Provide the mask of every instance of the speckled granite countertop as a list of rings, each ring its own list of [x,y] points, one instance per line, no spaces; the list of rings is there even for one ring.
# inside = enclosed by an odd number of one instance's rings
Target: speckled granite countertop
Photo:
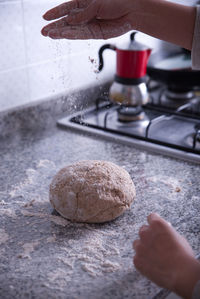
[[[199,253],[200,243],[200,187],[199,183],[200,169],[197,165],[137,150],[133,147],[103,140],[98,138],[59,129],[53,124],[49,129],[37,130],[22,130],[9,137],[2,137],[0,143],[0,281],[0,298],[6,299],[15,298],[66,298],[96,299],[105,298],[153,298],[160,289],[138,273],[133,266],[132,261],[133,254],[132,247],[132,242],[137,236],[139,227],[145,223],[147,215],[152,212],[157,212],[173,224],[178,231],[186,236],[191,244],[196,254]],[[82,159],[93,159],[108,160],[124,167],[130,174],[136,186],[137,199],[133,204],[131,210],[112,222],[99,225],[75,224],[69,222],[54,212],[48,200],[48,188],[53,177],[60,168],[66,165]]]

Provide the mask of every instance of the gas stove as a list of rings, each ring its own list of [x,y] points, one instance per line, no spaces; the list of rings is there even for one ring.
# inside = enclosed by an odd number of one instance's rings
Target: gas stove
[[[111,103],[108,96],[97,98],[94,106],[84,111],[78,112],[68,117],[63,118],[58,121],[58,125],[62,127],[72,128],[78,130],[102,136],[126,144],[130,144],[138,148],[148,150],[162,154],[195,162],[200,163],[200,97],[197,91],[169,89],[165,86],[149,81],[148,86],[149,100],[147,104],[143,106],[128,106]]]

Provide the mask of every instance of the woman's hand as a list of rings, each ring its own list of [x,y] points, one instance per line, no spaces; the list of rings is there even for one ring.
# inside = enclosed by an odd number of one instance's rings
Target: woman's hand
[[[137,29],[138,17],[137,18],[138,4],[141,1],[135,0],[73,0],[62,4],[46,12],[43,16],[45,20],[51,21],[56,19],[60,20],[53,22],[42,29],[42,33],[44,36],[48,36],[54,39],[66,38],[69,39],[107,39],[121,35],[133,29]]]
[[[144,275],[161,287],[167,288],[186,298],[191,298],[192,292],[195,284],[200,278],[200,263],[196,260],[192,249],[186,240],[167,222],[158,215],[156,214],[152,214],[148,216],[148,225],[145,225],[140,228],[139,235],[140,239],[134,241],[133,246],[135,251],[134,262],[135,267]]]

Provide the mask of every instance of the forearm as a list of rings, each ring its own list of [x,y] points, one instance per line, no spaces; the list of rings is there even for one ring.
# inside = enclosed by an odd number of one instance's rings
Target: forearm
[[[164,0],[139,0],[138,4],[137,23],[137,30],[138,30],[154,37],[176,44],[187,49],[191,50],[193,37],[194,28],[196,13],[196,7],[182,5],[171,2]]]

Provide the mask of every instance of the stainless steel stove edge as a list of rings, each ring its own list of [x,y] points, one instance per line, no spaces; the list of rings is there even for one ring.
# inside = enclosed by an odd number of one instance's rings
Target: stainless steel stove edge
[[[65,117],[57,121],[57,125],[63,128],[67,128],[75,130],[80,132],[89,134],[95,136],[100,136],[104,138],[102,139],[114,141],[115,142],[133,146],[138,149],[145,150],[146,150],[152,153],[160,154],[168,156],[172,158],[181,159],[187,162],[192,162],[196,164],[200,164],[200,155],[195,154],[167,147],[166,147],[141,140],[137,140],[137,139],[119,135],[99,130],[83,125],[78,124],[71,122],[71,119],[76,116],[77,116],[77,112],[76,114]],[[85,109],[84,113],[88,111],[86,110]]]

